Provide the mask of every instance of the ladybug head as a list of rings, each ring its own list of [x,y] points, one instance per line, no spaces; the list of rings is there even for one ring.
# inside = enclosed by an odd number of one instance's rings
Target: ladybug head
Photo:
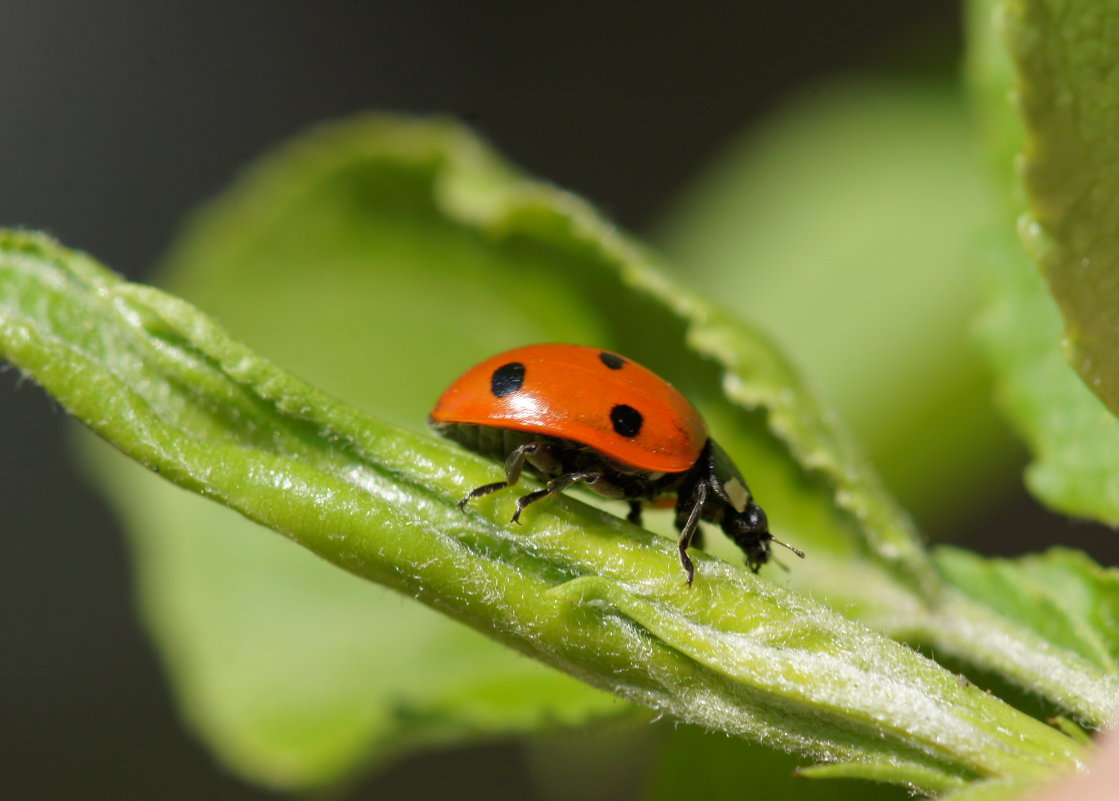
[[[745,553],[748,567],[756,573],[763,564],[768,562],[771,554],[770,543],[776,543],[788,549],[801,558],[805,557],[804,552],[773,537],[768,528],[768,520],[764,510],[751,499],[741,512],[735,512],[724,519],[724,529],[728,535]]]
[[[736,511],[724,518],[724,529],[728,535],[745,553],[748,566],[755,572],[769,560],[770,552],[769,542],[773,539],[768,528],[768,520],[764,510],[751,499],[741,512]]]

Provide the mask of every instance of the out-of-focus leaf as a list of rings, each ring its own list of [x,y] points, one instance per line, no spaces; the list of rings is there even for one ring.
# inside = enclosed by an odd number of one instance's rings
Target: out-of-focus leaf
[[[982,496],[1011,454],[1009,436],[991,408],[989,381],[970,334],[977,296],[972,250],[975,230],[986,214],[986,199],[963,97],[953,81],[928,78],[853,79],[820,85],[734,145],[685,197],[664,228],[666,247],[688,277],[767,330],[822,388],[906,506],[921,520],[948,526]]]
[[[902,787],[888,785],[845,782],[799,781],[790,790],[790,779],[803,769],[803,760],[712,732],[705,732],[693,726],[677,728],[667,740],[658,758],[643,801],[675,801],[681,798],[694,798],[709,801],[739,801],[744,798],[774,798],[792,796],[799,801],[883,801],[908,799],[911,795]]]
[[[1028,443],[1034,458],[1026,474],[1029,488],[1043,503],[1066,514],[1091,517],[1113,525],[1119,524],[1119,443],[1119,422],[1078,377],[1061,352],[1061,314],[1015,233],[1015,220],[1025,207],[1021,188],[1013,182],[1012,161],[1025,144],[1021,124],[1012,112],[1009,96],[1016,77],[995,23],[1007,8],[1016,16],[1023,4],[1005,4],[997,0],[973,0],[968,10],[969,79],[999,201],[981,245],[981,263],[988,280],[987,299],[980,330],[998,375],[998,394],[1007,415]],[[1036,26],[1032,34],[1020,23],[1015,30],[1020,49],[1033,37],[1041,49],[1063,47],[1056,41],[1070,38],[1055,26]],[[1080,156],[1075,148],[1058,150],[1081,182],[1084,170],[1095,166],[1072,164]],[[1090,49],[1092,33],[1083,28]],[[1055,119],[1066,114],[1054,108]]]
[[[1030,210],[1022,225],[1022,233],[1064,316],[1067,355],[1088,386],[1114,413],[1119,412],[1119,243],[1115,222],[1119,209],[1119,82],[1116,78],[1116,53],[1119,49],[1119,5],[1081,0],[1016,0],[1003,5],[1007,44],[1017,70],[1015,97],[1026,130],[1020,168]]]
[[[1113,477],[1119,474],[1119,422],[1077,376],[1060,351],[1060,316],[1035,267],[1031,265],[1011,233],[993,230],[983,245],[983,268],[988,278],[990,298],[981,318],[980,331],[999,375],[998,397],[1006,413],[1029,444],[1033,457],[1025,476],[1031,492],[1051,508],[1069,515],[1090,517],[1112,525],[1119,524],[1119,484]]]

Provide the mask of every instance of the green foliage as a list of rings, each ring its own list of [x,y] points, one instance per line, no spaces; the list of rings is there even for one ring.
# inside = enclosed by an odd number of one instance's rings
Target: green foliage
[[[703,798],[707,801],[739,801],[743,798],[776,798],[788,793],[790,778],[804,771],[797,767],[801,761],[791,756],[751,747],[739,739],[716,734],[706,734],[691,726],[680,727],[657,758],[647,801],[674,801],[683,797]],[[797,781],[796,797],[800,801],[841,801],[855,797],[862,801],[901,801],[911,796],[903,788],[882,784],[821,781]]]
[[[1018,73],[1015,94],[1026,132],[1020,169],[1030,208],[1021,230],[1064,316],[1066,344],[1070,361],[1093,392],[1114,412],[1119,412],[1119,350],[1116,346],[1116,332],[1119,328],[1119,240],[1113,235],[1115,214],[1119,208],[1119,141],[1114,134],[1119,123],[1119,83],[1115,79],[1115,54],[1119,45],[1119,9],[1112,4],[1079,0],[1035,0],[1006,3],[1004,17],[1007,43]]]
[[[1030,97],[1026,122],[1032,126],[1030,136],[1039,143],[1074,124],[1063,105],[1107,108],[1107,99],[1098,95],[1102,88],[1087,72],[1075,72],[1086,80],[1082,86],[1065,85],[1066,94],[1042,100],[1035,92],[1056,90],[1052,80],[1037,74],[1048,69],[1033,57],[1028,42],[1035,42],[1042,53],[1058,48],[1098,52],[1101,59],[1110,57],[1091,40],[1102,33],[1092,21],[1099,4],[1069,3],[1060,28],[1044,23],[1046,2],[1000,4],[991,0],[974,0],[970,12],[970,79],[977,115],[988,149],[998,203],[977,250],[989,297],[981,319],[981,335],[997,370],[998,396],[1010,420],[1028,442],[1034,459],[1027,473],[1028,486],[1045,504],[1065,513],[1119,525],[1119,488],[1113,478],[1119,471],[1119,423],[1089,387],[1099,386],[1094,378],[1086,385],[1069,365],[1061,344],[1061,312],[1020,242],[1015,228],[1027,205],[1012,169],[1016,154],[1023,149],[1026,133],[1007,100],[1012,88]],[[1025,230],[1051,283],[1061,263],[1070,275],[1081,269],[1070,262],[1092,256],[1075,252],[1084,245],[1084,231],[1075,234],[1076,245],[1052,239],[1044,254],[1036,250],[1043,237],[1036,225],[1026,224]],[[1087,174],[1100,194],[1109,192],[1093,159],[1076,146],[1056,150],[1044,147],[1045,158],[1063,157],[1063,166],[1046,168],[1067,172],[1073,184],[1083,185]],[[1008,15],[1016,21],[1013,35],[1021,69],[1018,75],[1003,45],[999,23]],[[1087,273],[1076,279],[1083,282],[1080,291],[1104,300],[1109,282]],[[1028,184],[1031,207],[1048,203],[1037,194],[1042,188],[1035,179]],[[1102,223],[1093,211],[1085,223],[1098,226]],[[1073,236],[1071,227],[1060,228],[1060,237]],[[1074,27],[1084,36],[1064,35]]]
[[[966,594],[1005,616],[1025,622],[1046,640],[1112,674],[1119,672],[1119,571],[1102,569],[1080,552],[1063,549],[1054,549],[1042,555],[1024,557],[1018,560],[983,559],[962,550],[944,548],[937,551],[938,565],[945,577]]]
[[[369,116],[315,130],[265,158],[187,226],[160,279],[174,294],[125,282],[92,260],[33,233],[0,232],[0,352],[130,460],[88,439],[85,459],[126,520],[135,551],[141,601],[187,719],[233,770],[263,783],[300,789],[335,783],[408,750],[640,713],[642,706],[720,733],[721,741],[690,726],[666,744],[652,798],[698,792],[696,762],[712,788],[733,786],[743,736],[820,763],[803,775],[871,779],[959,799],[1003,799],[1083,763],[1085,747],[1071,722],[1048,727],[901,643],[905,641],[1007,680],[1092,728],[1113,723],[1119,710],[1119,574],[1065,549],[1008,562],[941,547],[930,554],[858,449],[782,355],[734,313],[684,287],[657,257],[570,195],[522,175],[453,123]],[[926,510],[983,488],[1006,454],[980,397],[982,382],[957,330],[968,311],[965,245],[983,215],[968,159],[952,160],[964,134],[959,102],[944,86],[860,84],[798,109],[695,195],[665,231],[698,279],[744,315],[756,310],[781,335],[856,420],[907,495]],[[499,349],[535,341],[584,342],[623,351],[666,376],[699,404],[720,442],[744,468],[780,537],[810,552],[788,575],[773,566],[758,577],[713,555],[698,554],[696,586],[685,587],[664,515],[645,532],[574,497],[553,498],[510,527],[510,498],[499,493],[460,513],[454,504],[469,488],[494,479],[497,467],[431,436],[423,423],[433,398],[458,371]],[[991,2],[973,3],[970,77],[998,184],[1007,198],[986,240],[989,300],[984,326],[1010,415],[1038,452],[1030,486],[1058,507],[1114,521],[1115,420],[1059,357],[1057,311],[1012,243],[1008,157],[1019,134],[1001,104],[1011,74],[990,27]],[[1097,306],[1077,306],[1106,275],[1074,273],[1076,259],[1103,270],[1107,172],[1086,191],[1093,163],[1069,165],[1070,183],[1051,180],[1076,153],[1066,143],[1068,115],[1097,98],[1090,59],[1048,78],[1043,67],[1095,35],[1086,23],[1052,43],[1041,23],[1056,11],[1042,2],[1009,5],[1029,124],[1031,211],[1047,233],[1043,259],[1069,317],[1081,314],[1076,357],[1108,396],[1109,362],[1086,362],[1106,329]],[[897,165],[875,171],[886,144],[901,137],[897,166],[924,157],[919,185],[945,183],[910,207],[891,202]],[[855,288],[867,305],[848,329],[826,302],[839,286]],[[832,288],[804,295],[814,261],[834,270]],[[799,202],[798,168],[816,183],[807,209]],[[911,262],[911,280],[877,278],[885,267]],[[859,259],[877,230],[892,233],[871,258]],[[751,206],[744,185],[767,196],[766,212]],[[936,248],[912,247],[929,227],[937,229]],[[1072,3],[1061,18],[1096,19]],[[836,366],[850,352],[869,368]],[[827,223],[805,235],[804,218]]]

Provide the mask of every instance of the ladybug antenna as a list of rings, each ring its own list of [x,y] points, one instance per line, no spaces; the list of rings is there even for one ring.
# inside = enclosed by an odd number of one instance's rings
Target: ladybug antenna
[[[796,547],[775,538],[771,536],[770,541],[782,546],[791,551],[799,557],[803,559],[806,555],[805,552]]]
[[[801,550],[771,536],[767,542],[774,542],[788,549],[801,558],[805,558],[805,553]],[[785,572],[789,572],[790,568],[782,561],[774,556],[770,556],[769,559],[784,570]]]

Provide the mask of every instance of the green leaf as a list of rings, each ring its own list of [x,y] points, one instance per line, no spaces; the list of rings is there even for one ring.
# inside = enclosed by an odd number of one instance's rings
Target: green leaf
[[[823,390],[905,506],[920,520],[951,528],[985,495],[1012,455],[1010,437],[991,407],[988,371],[974,345],[971,329],[978,293],[973,261],[974,231],[986,213],[973,130],[956,81],[892,74],[890,78],[854,77],[826,82],[791,102],[717,158],[668,219],[663,235],[668,251],[700,288],[718,297],[768,332]]]
[[[936,551],[937,564],[947,579],[969,596],[1008,618],[1024,623],[1050,643],[1069,653],[1078,655],[1112,676],[1119,675],[1119,570],[1101,568],[1081,552],[1056,548],[1042,555],[1033,555],[1014,560],[983,559],[960,549],[942,548]]]
[[[1016,779],[994,779],[981,782],[977,782],[939,797],[939,801],[1019,801],[1032,797],[1033,792],[1044,786],[1045,782],[1034,779],[1014,778]]]
[[[1034,457],[1025,476],[1030,491],[1046,505],[1065,514],[1093,518],[1112,525],[1119,524],[1119,489],[1112,477],[1119,471],[1119,423],[1076,375],[1059,350],[1060,324],[1058,312],[1042,281],[1011,233],[991,233],[984,244],[981,265],[990,285],[990,300],[978,327],[999,374],[998,396],[1006,413],[1027,442]]]
[[[675,801],[681,798],[695,798],[707,801],[739,801],[744,798],[766,799],[792,795],[799,801],[844,801],[849,798],[864,801],[903,801],[911,796],[904,788],[882,784],[798,781],[790,788],[790,779],[798,775],[810,776],[828,766],[804,768],[803,760],[717,733],[705,732],[693,726],[678,726],[656,758],[656,766],[643,801]]]
[[[1114,134],[1119,123],[1119,85],[1114,78],[1115,54],[1119,46],[1119,9],[1112,4],[1064,0],[1019,0],[1005,4],[1006,41],[1017,69],[1016,100],[1026,129],[1020,169],[1029,204],[1029,213],[1022,225],[1023,235],[1064,315],[1067,355],[1088,386],[1114,412],[1119,412],[1119,240],[1114,235],[1114,222],[1119,201],[1119,142]]]
[[[1016,153],[1024,147],[1022,125],[1014,116],[1008,99],[1014,79],[1012,66],[996,30],[997,11],[1014,16],[1020,14],[1020,4],[1005,5],[997,0],[974,0],[969,9],[969,76],[1001,206],[993,215],[980,252],[981,265],[987,278],[989,299],[981,323],[981,333],[998,373],[999,397],[1011,421],[1027,441],[1034,457],[1026,476],[1031,491],[1045,504],[1067,514],[1091,517],[1113,525],[1119,524],[1119,488],[1111,478],[1119,472],[1119,423],[1068,364],[1060,346],[1062,323],[1058,308],[1014,233],[1015,219],[1025,207],[1011,168]],[[1070,38],[1055,27],[1043,27],[1031,34],[1019,24],[1017,39],[1035,38],[1042,51]],[[1089,163],[1075,164],[1078,150],[1062,150],[1070,174],[1082,176]],[[1072,252],[1064,249],[1062,259]]]
[[[629,705],[522,656],[468,628],[392,592],[352,577],[222,506],[178,489],[91,440],[86,456],[124,518],[132,543],[142,609],[178,693],[182,715],[243,775],[265,784],[295,787],[325,784],[413,749],[562,725],[575,725],[597,716],[625,714]]]
[[[825,759],[884,764],[921,785],[990,776],[1042,776],[1078,761],[1080,745],[956,678],[916,653],[771,582],[707,557],[698,559],[701,580],[690,590],[682,583],[671,542],[566,498],[550,503],[515,533],[491,504],[470,515],[459,514],[454,502],[492,468],[444,443],[376,421],[296,379],[231,339],[197,309],[157,290],[125,283],[94,263],[43,238],[7,233],[0,240],[0,351],[47,388],[86,424],[162,477],[234,508],[353,573],[412,595],[524,652],[622,696],[701,725],[758,738]]]

